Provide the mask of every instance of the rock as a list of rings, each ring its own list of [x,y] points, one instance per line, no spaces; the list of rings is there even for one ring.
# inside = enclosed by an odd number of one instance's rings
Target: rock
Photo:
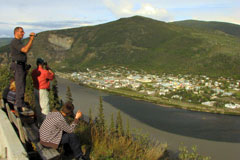
[[[58,48],[53,48],[56,50],[66,50],[70,49],[74,41],[74,39],[72,37],[62,36],[54,34],[49,34],[48,41],[52,44],[56,46]]]

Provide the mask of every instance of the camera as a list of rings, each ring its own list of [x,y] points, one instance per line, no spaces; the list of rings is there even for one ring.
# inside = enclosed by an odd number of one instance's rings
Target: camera
[[[44,61],[43,64],[43,68],[47,70],[49,70],[49,69],[48,65],[46,61]]]
[[[28,35],[31,36],[37,37],[37,34],[33,35]]]
[[[31,65],[30,64],[26,64],[25,66],[25,70],[29,70],[31,67]]]

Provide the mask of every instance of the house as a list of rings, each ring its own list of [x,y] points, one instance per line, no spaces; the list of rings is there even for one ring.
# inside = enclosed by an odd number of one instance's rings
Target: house
[[[165,92],[161,92],[160,90],[159,95],[161,96],[162,95],[166,95],[166,93]]]
[[[228,92],[223,92],[222,96],[232,96],[233,94],[234,93]]]
[[[148,95],[154,95],[155,93],[155,91],[150,91],[148,90],[146,91]]]
[[[203,102],[200,104],[207,106],[215,106],[213,105],[217,102],[215,101],[205,101],[207,102]]]
[[[178,99],[182,100],[182,96],[176,95],[174,95],[170,98],[174,99]]]
[[[224,105],[226,106],[224,107],[233,109],[240,108],[240,105],[238,104],[229,103]]]

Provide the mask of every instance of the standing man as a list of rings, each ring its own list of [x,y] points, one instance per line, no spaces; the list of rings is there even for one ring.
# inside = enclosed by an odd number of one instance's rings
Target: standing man
[[[50,110],[49,103],[49,98],[50,80],[54,80],[54,74],[50,68],[48,66],[46,62],[44,62],[44,60],[40,58],[38,58],[36,62],[37,66],[37,68],[32,71],[32,77],[33,81],[35,98],[37,117],[38,124],[40,125],[45,118],[47,114],[48,114]]]
[[[29,50],[32,45],[34,39],[35,33],[31,32],[30,37],[28,43],[25,45],[23,45],[22,41],[21,41],[25,33],[22,27],[16,27],[14,30],[14,39],[11,41],[10,45],[12,60],[11,69],[14,73],[15,80],[16,84],[16,105],[20,110],[27,106],[26,105],[24,102],[24,98],[26,82],[27,66],[26,67],[27,58],[27,54]]]

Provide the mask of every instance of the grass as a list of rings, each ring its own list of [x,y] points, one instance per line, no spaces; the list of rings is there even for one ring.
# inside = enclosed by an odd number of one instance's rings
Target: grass
[[[197,153],[197,146],[192,146],[190,151],[186,146],[185,147],[182,143],[179,147],[179,152],[180,152],[178,156],[179,160],[211,160],[211,157],[205,156],[203,156]]]
[[[136,130],[132,134],[129,130],[129,126],[128,123],[126,129],[120,128],[122,123],[120,111],[115,123],[112,115],[111,122],[109,126],[107,126],[104,119],[101,120],[101,117],[104,117],[103,112],[103,108],[101,105],[101,101],[100,99],[99,116],[95,119],[94,123],[92,119],[91,110],[89,112],[89,122],[81,121],[76,130],[75,131],[79,136],[81,140],[81,144],[84,144],[82,148],[85,155],[89,155],[90,160],[169,160],[167,148],[168,147],[166,143],[153,142],[149,137]],[[197,146],[192,146],[190,150],[185,146],[182,143],[179,147],[179,151],[177,160],[210,160],[212,157],[204,156],[200,155],[197,151]]]
[[[82,146],[83,152],[90,157],[91,160],[151,160],[168,159],[167,148],[167,144],[163,144],[155,141],[154,142],[147,136],[136,131],[136,132],[131,133],[129,125],[127,125],[126,129],[123,128],[121,114],[119,112],[115,122],[112,114],[111,125],[107,126],[107,124],[104,119],[102,102],[100,98],[99,114],[96,118],[94,123],[91,115],[91,111],[89,111],[89,122],[83,121],[80,122],[75,131],[75,133],[79,135]],[[33,91],[31,78],[28,76],[27,80],[26,93],[26,99],[30,104],[34,103]],[[10,75],[5,73],[7,68],[2,68],[0,71],[0,78],[1,86],[0,95],[3,88],[8,84]],[[185,155],[188,156],[189,152],[184,152]]]
[[[152,142],[148,139],[139,133],[133,134],[119,133],[115,127],[115,129],[108,127],[104,129],[96,123],[89,123],[81,122],[81,123],[76,130],[76,133],[81,137],[81,141],[84,145],[83,149],[85,153],[90,149],[89,156],[91,160],[143,160],[147,159],[156,160],[166,158],[167,144],[163,144],[156,142]]]

